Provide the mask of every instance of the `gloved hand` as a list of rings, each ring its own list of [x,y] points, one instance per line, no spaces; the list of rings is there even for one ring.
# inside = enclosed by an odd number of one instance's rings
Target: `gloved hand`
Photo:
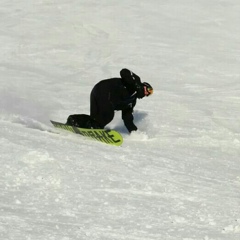
[[[133,131],[137,131],[137,127],[136,126],[133,122],[129,122],[125,121],[125,123],[124,121],[125,125],[129,132],[130,133]]]

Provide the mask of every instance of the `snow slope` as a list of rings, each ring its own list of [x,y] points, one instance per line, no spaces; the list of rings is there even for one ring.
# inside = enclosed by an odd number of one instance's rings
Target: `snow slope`
[[[174,1],[100,0],[37,0],[33,1],[1,0],[0,7],[0,146],[0,238],[6,240],[152,240],[240,240],[240,102],[240,50],[240,2],[236,0],[184,0]],[[85,139],[80,136],[54,129],[48,120],[65,121],[68,115],[74,113],[89,113],[89,96],[92,86],[101,79],[118,76],[122,67],[128,67],[154,86],[154,96],[138,101],[135,112],[135,121],[140,131],[128,136],[118,111],[110,127],[119,130],[125,139],[122,147],[114,147]]]

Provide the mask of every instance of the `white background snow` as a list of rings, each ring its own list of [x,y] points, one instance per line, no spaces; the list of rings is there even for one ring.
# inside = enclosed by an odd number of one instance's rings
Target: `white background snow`
[[[0,239],[7,240],[207,240],[240,240],[240,234],[240,0],[234,0],[103,0],[99,1],[87,0],[1,0],[0,7],[0,195]],[[138,101],[135,111],[135,122],[140,130],[129,136],[122,122],[120,112],[116,113],[114,120],[108,127],[117,129],[123,134],[124,142],[121,147],[114,147],[52,128],[49,119],[65,122],[70,113],[89,113],[89,97],[92,87],[100,80],[118,76],[121,68],[128,68],[155,87],[153,96]]]

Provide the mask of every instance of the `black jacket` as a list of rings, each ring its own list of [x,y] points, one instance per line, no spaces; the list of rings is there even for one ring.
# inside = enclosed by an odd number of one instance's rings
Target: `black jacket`
[[[103,80],[96,84],[93,89],[91,93],[91,102],[90,113],[91,117],[98,121],[102,127],[106,126],[114,117],[114,110],[122,110],[122,118],[127,129],[130,132],[138,129],[133,122],[133,109],[136,104],[137,98],[142,98],[144,95],[144,93],[140,78],[138,76],[127,69],[121,69],[120,74],[121,78],[114,78]]]

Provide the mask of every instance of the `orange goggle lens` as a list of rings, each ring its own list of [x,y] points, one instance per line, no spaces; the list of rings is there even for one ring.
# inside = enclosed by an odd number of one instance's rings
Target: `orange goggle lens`
[[[148,91],[149,95],[153,94],[153,89],[151,88],[147,88],[147,93]]]
[[[144,88],[145,92],[145,96],[149,96],[149,95],[153,94],[153,89],[145,86]]]

